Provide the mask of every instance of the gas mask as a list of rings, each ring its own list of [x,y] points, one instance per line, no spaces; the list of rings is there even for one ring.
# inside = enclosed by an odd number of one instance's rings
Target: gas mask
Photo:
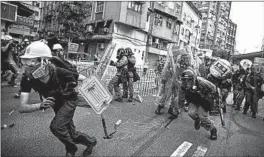
[[[38,79],[43,82],[45,83],[47,82],[49,77],[48,78],[49,74],[49,70],[46,64],[40,63],[35,60],[23,60],[24,64],[27,62],[25,70],[26,77],[27,76],[32,79]],[[32,63],[29,63],[30,62]]]
[[[194,78],[182,78],[182,83],[184,88],[189,91],[196,91],[197,89],[196,85],[195,87],[195,82]]]

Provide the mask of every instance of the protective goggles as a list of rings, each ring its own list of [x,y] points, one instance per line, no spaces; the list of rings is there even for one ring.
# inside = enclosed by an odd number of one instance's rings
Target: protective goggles
[[[30,58],[32,59],[22,58],[21,59],[21,63],[24,65],[29,66],[33,66],[37,64],[38,64],[38,63],[37,59],[33,58],[35,59]]]

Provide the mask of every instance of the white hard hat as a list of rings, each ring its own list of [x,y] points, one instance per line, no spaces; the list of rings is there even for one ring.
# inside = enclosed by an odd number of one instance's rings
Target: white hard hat
[[[53,50],[62,49],[64,48],[60,45],[62,44],[54,44],[53,46]]]
[[[44,43],[39,41],[36,41],[27,46],[26,51],[25,49],[25,54],[19,57],[22,58],[29,58],[27,59],[33,58],[44,57],[51,58],[52,56],[50,48],[45,44]]]
[[[1,40],[5,40],[5,36],[1,36]]]
[[[24,38],[24,42],[27,42],[30,41],[26,38],[25,40]]]
[[[11,37],[13,36],[7,35],[5,35],[1,37],[1,39],[5,40],[9,40],[8,41],[14,38]]]

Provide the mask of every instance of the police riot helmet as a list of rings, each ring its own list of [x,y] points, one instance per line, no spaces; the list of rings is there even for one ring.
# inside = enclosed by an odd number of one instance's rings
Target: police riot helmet
[[[127,55],[134,55],[134,52],[133,54],[132,49],[128,47],[128,48],[125,49]]]
[[[123,56],[124,56],[125,52],[125,49],[121,48],[120,47],[117,51],[117,56],[115,57],[120,58]]]
[[[187,69],[183,71],[181,75],[181,79],[182,81],[183,87],[188,90],[193,89],[195,80],[196,80],[196,76],[197,77],[195,72],[194,71],[190,69]]]

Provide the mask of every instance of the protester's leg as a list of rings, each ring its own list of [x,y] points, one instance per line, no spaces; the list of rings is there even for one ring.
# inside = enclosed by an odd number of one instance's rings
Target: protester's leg
[[[12,85],[16,85],[15,80],[19,74],[19,69],[15,63],[10,63],[10,67],[9,65],[11,71],[13,72],[12,79],[11,77],[10,84]]]
[[[74,154],[77,150],[78,149],[73,139],[70,135],[68,127],[70,124],[74,115],[75,110],[76,108],[77,107],[72,104],[70,106],[68,103],[64,103],[58,110],[59,111],[55,111],[55,116],[51,122],[50,127],[51,132],[65,145],[66,152],[69,153]]]

